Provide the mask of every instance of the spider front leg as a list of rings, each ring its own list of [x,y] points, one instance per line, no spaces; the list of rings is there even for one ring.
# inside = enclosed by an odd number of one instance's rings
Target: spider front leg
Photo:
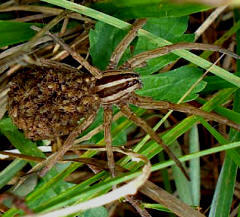
[[[105,106],[104,109],[104,137],[106,145],[107,154],[108,164],[109,169],[111,173],[112,177],[115,177],[115,168],[114,157],[112,148],[112,144],[111,127],[113,114],[112,107],[108,106]]]
[[[151,50],[143,52],[134,56],[128,60],[122,65],[121,64],[121,68],[135,68],[140,66],[148,60],[154,58],[162,56],[167,54],[176,50],[186,49],[191,50],[207,50],[219,52],[234,57],[232,58],[240,59],[240,56],[231,51],[227,49],[225,49],[215,45],[198,43],[179,43],[175,44],[172,44],[161,47]]]
[[[133,41],[137,34],[137,31],[142,28],[145,23],[146,23],[146,19],[137,19],[132,26],[131,30],[127,33],[127,34],[121,41],[118,45],[113,52],[111,56],[110,61],[108,68],[109,69],[115,69],[117,66],[123,54],[132,41]]]
[[[151,138],[157,142],[164,150],[169,156],[176,164],[181,170],[187,179],[190,180],[190,179],[185,169],[182,164],[177,158],[173,152],[172,152],[168,146],[164,144],[162,140],[152,128],[142,119],[132,112],[126,104],[120,104],[119,106],[121,111],[126,117],[132,121],[137,125],[142,128],[145,132],[149,134]]]
[[[60,150],[55,154],[46,159],[44,165],[46,165],[39,173],[40,176],[43,177],[57,162],[57,161],[61,159],[64,155],[72,146],[76,137],[89,127],[94,120],[96,116],[96,112],[92,112],[94,113],[85,118],[86,119],[73,130],[67,138],[64,143]]]
[[[87,60],[86,60],[79,54],[74,50],[66,44],[65,43],[64,41],[48,31],[47,33],[46,31],[46,35],[50,36],[53,40],[64,48],[72,57],[89,71],[93,76],[97,78],[101,78],[102,76],[102,74],[100,70],[93,66],[89,64]],[[41,31],[39,30],[41,29],[35,26],[34,25],[33,29],[37,31]]]

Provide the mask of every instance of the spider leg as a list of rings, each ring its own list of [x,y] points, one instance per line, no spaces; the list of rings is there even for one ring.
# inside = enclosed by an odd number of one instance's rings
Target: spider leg
[[[134,24],[133,24],[131,29],[118,45],[113,52],[111,56],[110,61],[108,68],[109,69],[115,69],[117,66],[124,52],[132,41],[133,41],[136,36],[139,29],[141,29],[146,22],[146,19],[137,19]]]
[[[43,58],[40,58],[36,59],[33,63],[34,65],[42,67],[46,67],[50,69],[53,68],[57,70],[63,71],[66,72],[72,72],[79,73],[79,70],[69,65],[64,63],[58,62],[57,61]]]
[[[131,103],[139,107],[146,109],[155,109],[160,110],[164,109],[177,111],[193,115],[197,115],[202,117],[208,120],[212,120],[229,126],[239,131],[240,131],[240,125],[230,120],[215,113],[203,111],[203,110],[197,108],[190,105],[182,104],[177,104],[164,101],[156,101],[150,98],[146,97],[142,97],[135,94],[132,95],[135,96],[131,99]]]
[[[96,112],[87,117],[85,120],[74,129],[67,138],[61,148],[55,155],[51,156],[48,159],[47,158],[45,163],[46,165],[39,173],[39,174],[41,177],[45,175],[57,162],[60,158],[61,159],[64,155],[72,146],[76,137],[83,131],[89,127],[94,120],[95,116],[96,116]]]
[[[187,173],[182,164],[174,154],[168,146],[164,144],[162,140],[157,134],[143,119],[139,118],[136,114],[132,112],[126,104],[120,104],[122,105],[117,105],[119,106],[121,111],[126,117],[132,121],[137,125],[141,127],[145,132],[149,134],[151,138],[157,142],[164,150],[169,156],[176,164],[181,170],[187,179],[190,180],[190,179]]]
[[[108,162],[108,166],[111,173],[112,177],[115,177],[115,168],[114,157],[112,147],[111,127],[111,126],[113,115],[112,108],[107,106],[105,107],[104,108],[104,137],[106,145],[107,154]]]
[[[64,48],[72,57],[87,69],[91,74],[97,78],[101,78],[102,77],[102,73],[95,67],[89,64],[87,60],[86,60],[79,54],[65,43],[61,38],[59,38],[53,34],[48,31],[47,30],[46,35],[49,35],[53,40]],[[32,28],[37,31],[38,31],[41,29],[35,26]]]
[[[121,67],[122,68],[128,67],[129,68],[134,68],[139,66],[147,60],[157,57],[165,55],[173,51],[182,49],[199,50],[208,50],[215,51],[229,55],[237,59],[240,59],[240,56],[239,56],[231,51],[220,47],[215,45],[206,44],[198,43],[176,43],[178,44],[174,44],[168,45],[158,48],[144,52],[140,53],[141,54],[136,55],[125,62]]]

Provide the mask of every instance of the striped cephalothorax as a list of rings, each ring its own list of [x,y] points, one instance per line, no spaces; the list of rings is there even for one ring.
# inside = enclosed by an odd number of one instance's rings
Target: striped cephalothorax
[[[95,88],[96,92],[95,92],[99,97],[103,105],[108,105],[116,103],[125,99],[129,97],[136,89],[140,89],[142,86],[139,75],[136,73],[132,71],[111,70],[103,72],[102,78],[101,78],[96,81]]]
[[[113,154],[111,145],[112,141],[110,132],[112,119],[112,105],[116,105],[126,117],[134,122],[149,134],[151,138],[157,142],[168,154],[176,163],[177,165],[184,173],[188,177],[182,165],[169,148],[163,143],[161,139],[148,124],[129,109],[128,104],[133,104],[139,107],[149,109],[170,109],[197,115],[220,122],[227,124],[239,130],[239,125],[213,113],[208,113],[194,107],[187,105],[177,105],[167,102],[154,101],[150,98],[137,96],[134,91],[141,88],[142,84],[138,74],[133,72],[133,68],[139,66],[147,60],[159,56],[166,54],[177,49],[189,49],[212,50],[226,53],[236,58],[240,58],[230,51],[211,45],[207,45],[194,43],[174,44],[141,53],[133,57],[119,67],[117,67],[119,61],[127,47],[135,37],[139,28],[144,25],[146,19],[139,19],[133,26],[133,27],[113,52],[107,70],[103,72],[92,66],[88,62],[69,47],[58,38],[50,33],[46,33],[58,43],[88,70],[90,73],[83,73],[76,69],[65,64],[58,63],[44,59],[40,60],[44,67],[38,67],[32,71],[18,76],[14,79],[10,88],[8,108],[11,117],[16,125],[24,131],[26,136],[34,140],[47,139],[52,140],[58,136],[68,135],[62,147],[57,154],[47,160],[47,166],[41,171],[40,175],[44,175],[69,149],[73,144],[76,137],[92,123],[100,106],[104,108],[104,133],[107,150],[108,161],[108,165],[112,175],[115,175]],[[78,122],[81,118],[83,120],[79,125]]]

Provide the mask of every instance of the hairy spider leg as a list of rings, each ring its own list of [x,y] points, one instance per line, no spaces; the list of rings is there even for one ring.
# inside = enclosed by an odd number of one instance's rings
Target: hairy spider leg
[[[100,70],[93,66],[89,64],[87,60],[86,60],[79,54],[69,46],[60,38],[57,37],[53,34],[48,31],[47,30],[46,35],[50,36],[53,40],[64,48],[73,58],[88,70],[93,76],[97,78],[101,78],[102,76],[102,74]],[[40,28],[34,26],[34,30],[39,31],[40,31]]]
[[[137,19],[132,26],[131,30],[130,30],[117,46],[114,50],[111,56],[109,66],[108,65],[107,69],[116,69],[119,62],[123,54],[127,48],[137,35],[138,30],[142,28],[145,23],[146,23],[147,19],[143,18],[145,19]]]
[[[113,152],[112,148],[112,144],[111,127],[113,115],[112,106],[104,106],[104,138],[106,145],[107,157],[108,161],[108,165],[110,172],[113,178],[114,176],[115,178],[115,165]]]
[[[192,115],[197,115],[202,117],[206,119],[207,120],[212,120],[229,126],[239,131],[240,131],[240,125],[224,117],[212,112],[208,112],[187,104],[177,104],[165,101],[156,101],[150,98],[146,97],[139,96],[136,94],[132,94],[135,96],[131,98],[131,103],[141,108],[148,109],[153,109],[160,110],[164,109],[177,111],[185,113]]]
[[[150,135],[150,137],[158,143],[168,155],[176,164],[181,170],[187,179],[190,181],[190,178],[187,173],[181,162],[178,159],[168,146],[164,144],[162,140],[157,134],[144,120],[139,117],[134,113],[133,113],[127,105],[128,104],[120,104],[119,106],[121,111],[126,117],[132,121],[138,126],[142,128],[146,133]]]
[[[132,68],[132,69],[142,65],[144,62],[150,59],[162,56],[167,54],[173,51],[178,50],[186,49],[193,50],[207,50],[214,51],[229,55],[233,57],[233,58],[240,59],[240,56],[231,51],[227,49],[222,48],[218,46],[214,45],[199,43],[175,43],[177,44],[172,44],[161,47],[151,50],[143,52],[134,56],[122,64],[121,68]]]

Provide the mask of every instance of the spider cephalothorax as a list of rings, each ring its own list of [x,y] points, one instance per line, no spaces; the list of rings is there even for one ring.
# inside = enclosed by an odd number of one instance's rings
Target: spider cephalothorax
[[[141,82],[137,73],[130,71],[112,70],[108,70],[103,73],[103,77],[97,80],[96,83],[96,93],[99,97],[101,99],[101,103],[104,105],[110,105],[116,103],[124,99],[128,98],[129,95],[137,89],[140,89],[142,86]]]

